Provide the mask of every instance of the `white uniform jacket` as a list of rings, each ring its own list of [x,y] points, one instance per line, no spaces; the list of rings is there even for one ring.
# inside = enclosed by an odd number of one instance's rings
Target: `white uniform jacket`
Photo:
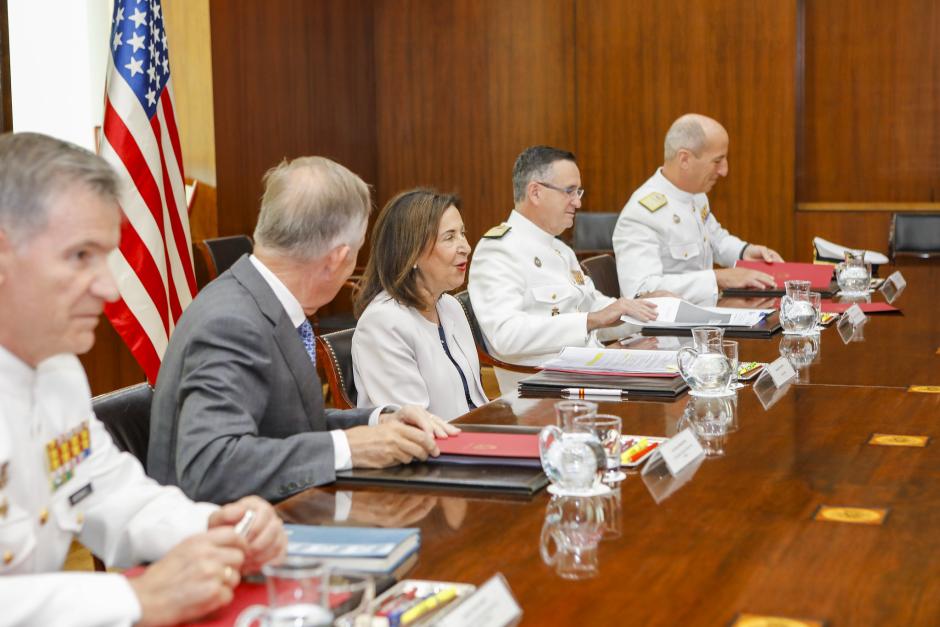
[[[92,414],[89,386],[80,362],[74,355],[63,355],[44,360],[35,370],[0,346],[0,560],[0,625],[130,625],[140,618],[140,608],[134,592],[121,574],[89,573],[59,573],[74,536],[109,565],[123,567],[157,559],[184,538],[207,529],[207,519],[216,506],[192,503],[176,488],[162,487],[147,477],[135,457],[118,451],[101,423]]]
[[[746,243],[723,229],[710,210],[705,193],[693,194],[680,190],[665,177],[660,169],[634,192],[621,212],[613,233],[613,239],[621,296],[628,297],[656,290],[668,290],[692,302],[709,302],[718,296],[717,281],[713,269],[715,259],[722,266],[732,266],[739,257]]]
[[[358,407],[372,407],[393,404],[401,405],[412,404],[421,406],[445,420],[451,420],[466,413],[469,409],[460,376],[442,346],[437,325],[426,319],[416,309],[398,303],[383,291],[376,296],[360,317],[352,341],[354,376],[358,395],[357,402]],[[470,326],[458,300],[445,293],[437,303],[437,309],[451,355],[466,379],[471,399],[477,407],[488,402],[480,381],[480,366]]]
[[[482,238],[474,253],[470,268],[468,289],[473,307],[489,350],[496,357],[506,362],[527,365],[538,365],[568,346],[601,346],[596,334],[587,332],[587,314],[603,308],[615,301],[597,290],[590,278],[584,275],[573,250],[563,242],[545,231],[516,211],[512,211],[506,224],[512,228],[500,238]]]

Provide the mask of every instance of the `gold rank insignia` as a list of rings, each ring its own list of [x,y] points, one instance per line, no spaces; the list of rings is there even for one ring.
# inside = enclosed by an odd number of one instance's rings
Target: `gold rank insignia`
[[[639,203],[651,213],[657,211],[668,203],[667,197],[663,194],[659,192],[652,192],[640,200]]]
[[[9,507],[7,499],[4,496],[0,502],[0,519],[3,519],[7,517]]]
[[[572,270],[571,272],[573,279],[577,285],[585,285],[584,275],[581,271],[577,270]]]
[[[491,228],[482,236],[485,238],[494,239],[498,239],[503,237],[507,233],[511,230],[511,226],[504,223],[497,226]]]
[[[709,213],[708,205],[704,205],[700,210],[700,213],[702,221],[705,222]]]
[[[53,491],[59,488],[73,477],[76,466],[91,454],[89,424],[87,419],[70,431],[60,435],[46,443],[47,460],[50,485]]]
[[[8,470],[9,468],[9,462],[5,460],[0,466],[0,489],[5,488],[8,482],[9,474]]]

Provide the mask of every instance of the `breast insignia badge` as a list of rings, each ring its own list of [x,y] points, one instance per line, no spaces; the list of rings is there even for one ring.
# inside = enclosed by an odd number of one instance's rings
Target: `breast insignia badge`
[[[668,203],[667,197],[663,194],[659,192],[653,192],[640,199],[639,203],[651,213],[657,211]]]
[[[535,266],[540,268],[542,265],[542,263],[539,257],[536,256],[534,259],[534,264]]]
[[[571,273],[574,280],[576,284],[581,285],[585,285],[584,274],[580,271],[576,270],[572,270]]]

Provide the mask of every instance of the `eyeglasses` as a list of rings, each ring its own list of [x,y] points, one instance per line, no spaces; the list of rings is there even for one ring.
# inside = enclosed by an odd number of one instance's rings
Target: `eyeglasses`
[[[583,187],[577,187],[573,186],[565,188],[561,188],[551,184],[539,181],[536,181],[537,184],[562,193],[570,197],[579,199],[583,197],[585,190]]]

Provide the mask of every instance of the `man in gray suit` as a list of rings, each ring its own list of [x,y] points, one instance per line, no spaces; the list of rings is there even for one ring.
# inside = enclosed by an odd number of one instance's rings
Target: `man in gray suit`
[[[314,363],[313,334],[306,317],[333,299],[353,270],[364,237],[371,204],[367,185],[351,171],[323,157],[306,157],[283,163],[267,172],[252,256],[245,256],[199,293],[184,313],[172,335],[159,373],[152,408],[148,473],[162,483],[177,485],[190,497],[222,503],[249,493],[277,501],[308,487],[334,481],[336,471],[353,467],[384,467],[440,454],[433,440],[459,431],[419,407],[361,409],[345,411],[324,409],[321,388]]]

